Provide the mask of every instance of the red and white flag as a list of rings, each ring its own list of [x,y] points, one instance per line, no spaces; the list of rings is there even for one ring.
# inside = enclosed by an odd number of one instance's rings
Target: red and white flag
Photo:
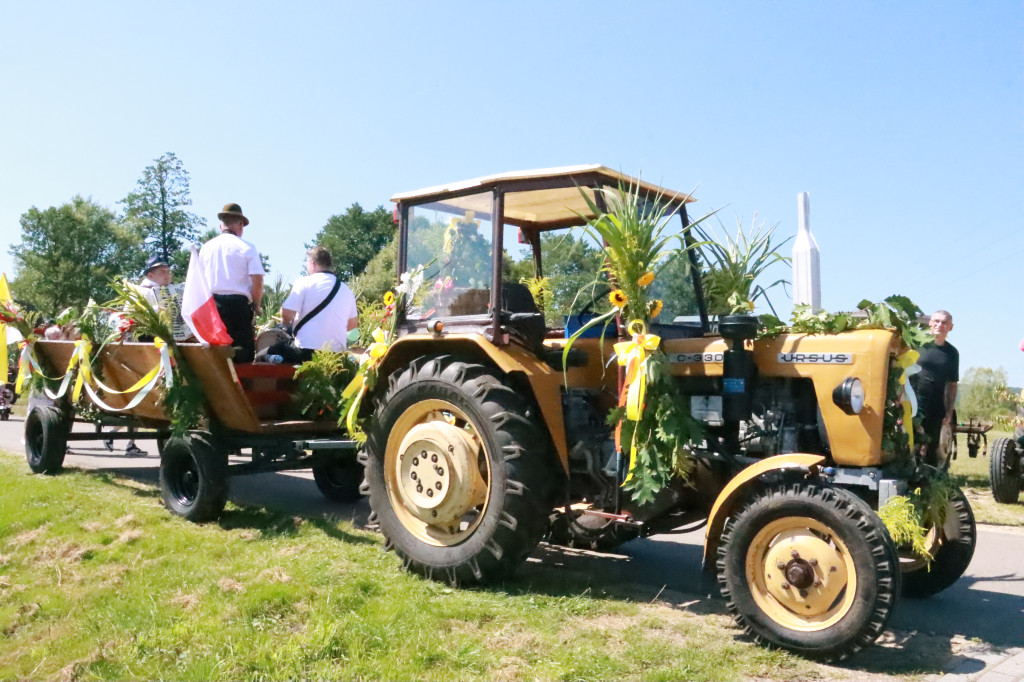
[[[219,314],[211,291],[200,263],[197,249],[193,245],[183,293],[181,306],[183,319],[199,341],[206,345],[232,345],[232,340]]]

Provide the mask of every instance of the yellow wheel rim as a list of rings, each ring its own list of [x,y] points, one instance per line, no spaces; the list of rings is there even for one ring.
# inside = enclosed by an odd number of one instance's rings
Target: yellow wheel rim
[[[388,436],[384,461],[384,474],[387,492],[398,519],[408,531],[421,541],[434,546],[451,546],[463,541],[475,531],[483,519],[490,498],[489,487],[491,473],[482,438],[464,412],[451,403],[441,400],[426,400],[412,405],[397,419]]]
[[[745,562],[746,576],[753,598],[762,611],[776,622],[792,630],[810,632],[826,629],[844,618],[854,603],[857,587],[857,572],[846,544],[824,523],[808,517],[786,517],[771,522],[758,532],[748,549]]]

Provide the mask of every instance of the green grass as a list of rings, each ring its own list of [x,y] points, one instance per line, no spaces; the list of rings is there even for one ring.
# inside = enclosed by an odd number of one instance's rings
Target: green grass
[[[950,467],[950,473],[954,480],[964,491],[969,500],[977,522],[999,525],[1024,526],[1024,493],[1017,504],[1004,504],[996,502],[991,493],[990,472],[990,458],[979,451],[977,458],[969,458],[965,434],[957,434],[958,444],[958,452],[957,459],[953,461]],[[1011,432],[993,430],[987,433],[989,449],[996,438],[1012,438]]]
[[[717,601],[692,607],[635,600],[626,593],[547,564],[530,563],[509,584],[485,589],[454,589],[407,574],[393,554],[383,551],[380,537],[343,522],[337,523],[230,505],[218,524],[192,525],[168,514],[153,487],[101,472],[70,471],[56,477],[32,476],[14,453],[0,453],[0,476],[5,481],[0,503],[0,679],[442,679],[446,680],[591,679],[800,679],[847,676],[850,672],[820,666],[782,652],[763,649],[741,639]]]

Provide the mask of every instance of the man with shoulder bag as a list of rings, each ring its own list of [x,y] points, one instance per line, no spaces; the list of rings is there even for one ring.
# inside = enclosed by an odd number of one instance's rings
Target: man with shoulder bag
[[[326,248],[317,246],[308,251],[306,269],[309,274],[297,280],[281,308],[281,321],[287,327],[293,327],[294,343],[278,343],[268,349],[268,355],[280,355],[286,363],[299,363],[309,360],[315,350],[326,349],[340,352],[347,349],[347,332],[358,327],[358,314],[355,298],[350,289],[332,272],[333,262],[330,253]]]

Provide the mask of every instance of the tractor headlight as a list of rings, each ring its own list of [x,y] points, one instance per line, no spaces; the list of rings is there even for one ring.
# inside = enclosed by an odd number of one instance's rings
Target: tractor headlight
[[[844,411],[847,415],[855,415],[860,413],[864,407],[865,395],[862,382],[857,377],[850,377],[834,388],[832,396],[834,403]]]

